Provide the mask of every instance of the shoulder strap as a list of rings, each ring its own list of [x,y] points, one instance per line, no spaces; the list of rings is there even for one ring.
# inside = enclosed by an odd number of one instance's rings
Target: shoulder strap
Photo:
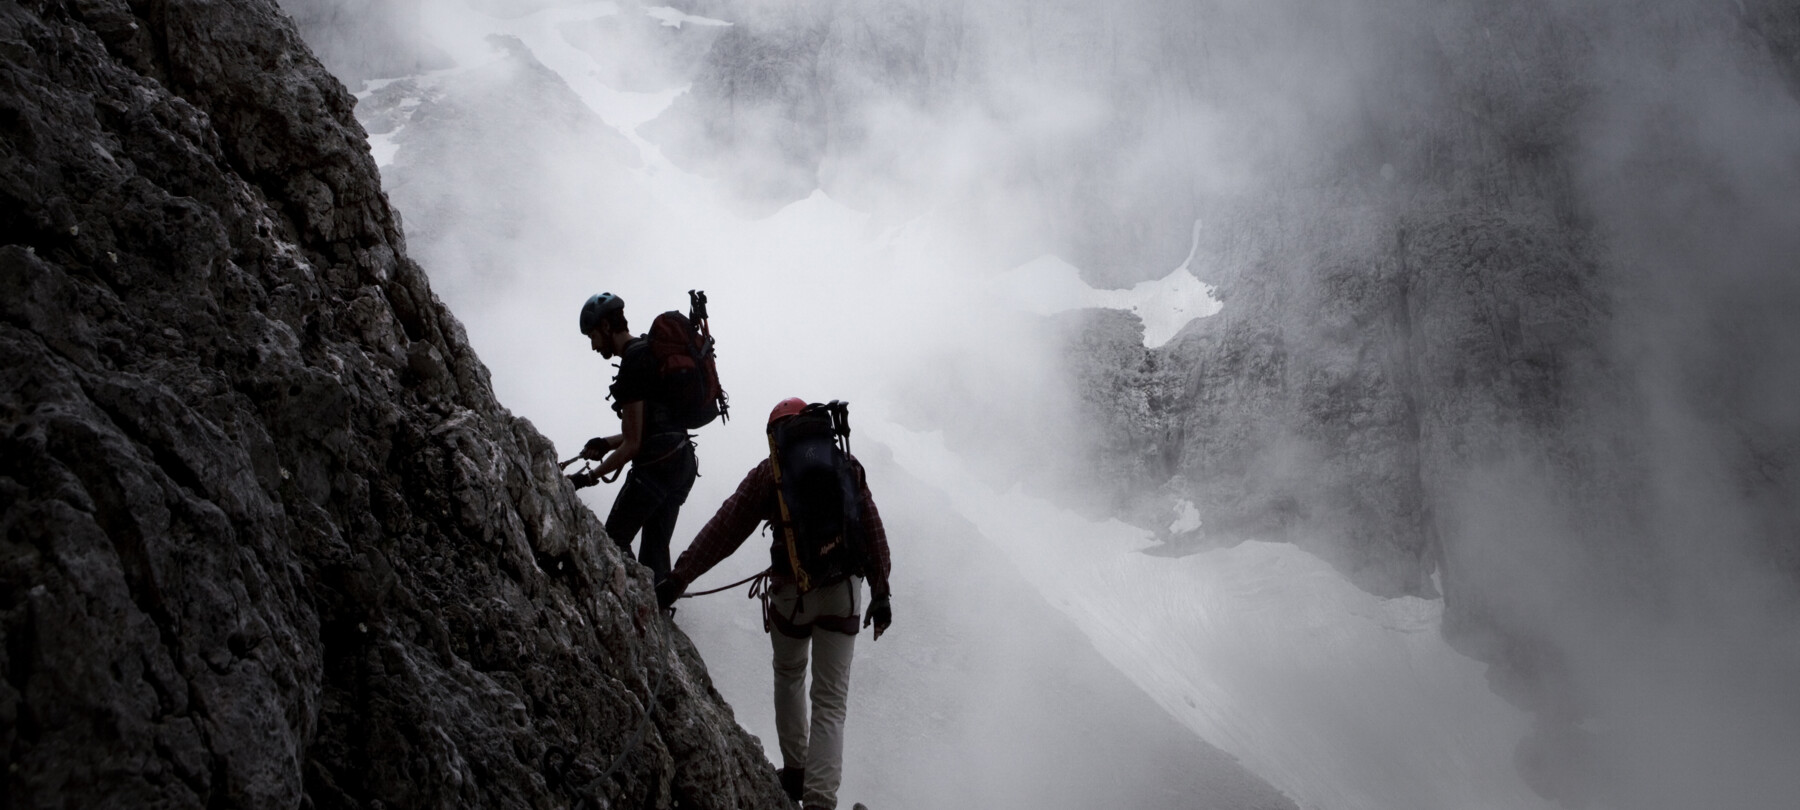
[[[789,560],[791,571],[794,575],[798,592],[805,593],[811,589],[810,578],[799,558],[798,541],[796,530],[789,505],[783,492],[783,479],[779,448],[774,431],[770,431],[768,435],[770,449],[771,469],[773,475],[774,487],[780,518],[777,528],[782,534]]]

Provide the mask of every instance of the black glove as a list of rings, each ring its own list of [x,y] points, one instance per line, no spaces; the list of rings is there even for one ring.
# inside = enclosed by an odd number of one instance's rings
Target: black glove
[[[606,437],[596,437],[587,442],[581,454],[582,458],[593,460],[601,460],[613,448],[610,439]]]
[[[671,574],[659,580],[655,586],[656,599],[660,608],[666,610],[672,607],[676,601],[685,591],[688,583],[684,580]]]
[[[864,628],[874,625],[874,640],[878,640],[892,622],[892,612],[889,597],[884,595],[874,598],[868,606],[863,624]]]

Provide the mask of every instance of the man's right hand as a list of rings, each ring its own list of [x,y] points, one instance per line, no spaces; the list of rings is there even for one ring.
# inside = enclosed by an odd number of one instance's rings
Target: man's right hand
[[[610,438],[605,437],[596,437],[588,441],[580,454],[582,458],[592,460],[602,460],[613,448]]]
[[[888,596],[884,595],[874,598],[868,606],[863,626],[868,628],[871,624],[875,625],[873,639],[878,640],[892,623],[892,615],[891,604]]]
[[[655,594],[659,607],[664,610],[670,609],[673,605],[685,592],[688,582],[671,573],[655,583]]]

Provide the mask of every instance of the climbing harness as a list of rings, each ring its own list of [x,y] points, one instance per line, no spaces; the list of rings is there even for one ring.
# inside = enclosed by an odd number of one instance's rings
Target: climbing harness
[[[856,635],[859,630],[860,615],[842,616],[817,616],[808,626],[797,625],[772,608],[773,582],[770,569],[766,569],[751,576],[728,585],[703,591],[684,593],[679,598],[687,598],[714,594],[730,590],[745,584],[751,584],[746,597],[759,600],[765,633],[777,631],[791,638],[809,638],[813,625],[847,635]],[[805,595],[801,594],[796,609],[803,609]],[[846,587],[854,587],[849,579],[841,581]]]

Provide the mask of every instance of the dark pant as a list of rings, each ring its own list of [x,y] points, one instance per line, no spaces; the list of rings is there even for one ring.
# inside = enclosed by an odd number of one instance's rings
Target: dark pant
[[[643,534],[638,560],[651,569],[660,581],[670,570],[670,542],[678,516],[697,474],[697,462],[692,443],[685,442],[670,455],[644,463],[634,461],[614,502],[605,524],[608,535],[629,554],[631,541],[641,530]]]

